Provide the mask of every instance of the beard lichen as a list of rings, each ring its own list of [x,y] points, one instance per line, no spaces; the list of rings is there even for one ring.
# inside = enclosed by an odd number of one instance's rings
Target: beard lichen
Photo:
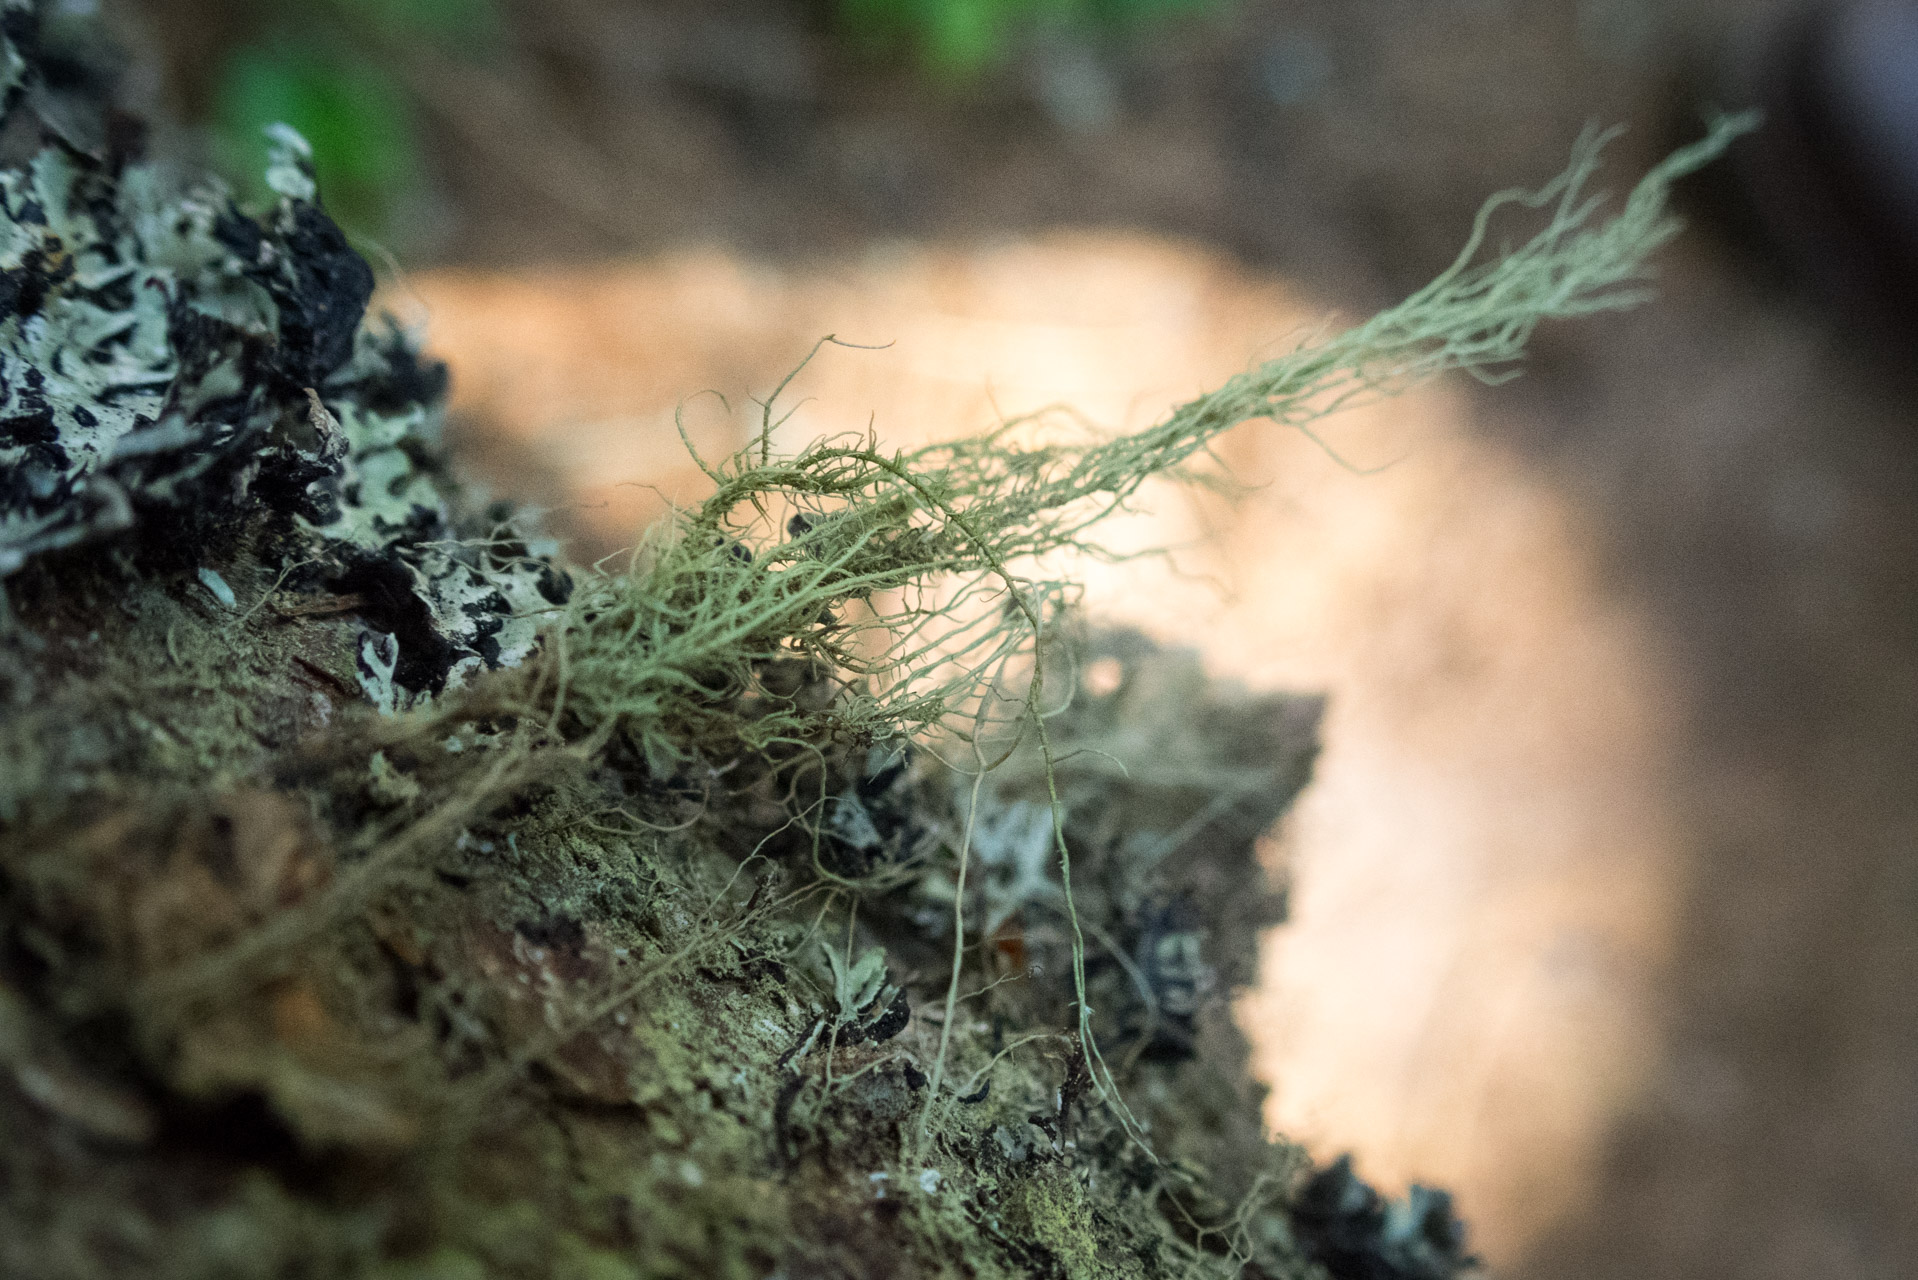
[[[1341,403],[1457,367],[1487,376],[1517,357],[1536,323],[1633,302],[1648,253],[1672,233],[1665,195],[1743,125],[1728,121],[1651,173],[1609,223],[1581,193],[1601,140],[1584,139],[1566,176],[1521,202],[1549,209],[1545,231],[1483,264],[1484,217],[1456,266],[1395,310],[1252,371],[1135,436],[1053,443],[1023,427],[903,453],[862,437],[777,454],[771,434],[710,469],[714,495],[653,534],[624,564],[565,572],[502,511],[480,508],[453,482],[435,437],[445,378],[396,328],[361,325],[369,277],[321,212],[298,138],[277,136],[274,210],[249,216],[215,188],[53,138],[29,166],[0,175],[1,327],[0,646],[0,1272],[23,1276],[735,1277],[1378,1276],[1444,1280],[1469,1265],[1449,1201],[1423,1189],[1388,1206],[1338,1164],[1314,1176],[1299,1150],[1267,1138],[1227,997],[1253,980],[1258,935],[1284,916],[1258,842],[1310,776],[1318,702],[1220,689],[1190,656],[1078,623],[1062,563],[1154,475],[1190,469],[1222,431],[1256,416],[1301,426]],[[5,3],[8,109],[29,110],[31,6]]]

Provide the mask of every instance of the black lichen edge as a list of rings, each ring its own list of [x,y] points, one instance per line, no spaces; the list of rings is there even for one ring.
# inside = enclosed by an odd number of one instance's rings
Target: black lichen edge
[[[32,0],[0,0],[0,111],[10,109],[26,91],[31,78],[32,64],[22,49],[30,48],[37,31],[37,23]]]
[[[0,580],[49,552],[112,540],[165,547],[188,568],[224,533],[262,519],[285,534],[283,563],[307,565],[306,580],[367,597],[360,684],[382,710],[399,710],[493,667],[516,665],[536,647],[539,616],[564,595],[547,546],[529,544],[520,529],[464,515],[441,462],[437,437],[447,379],[395,324],[362,325],[375,279],[316,200],[308,147],[293,131],[276,126],[268,178],[282,199],[256,219],[211,179],[174,191],[156,167],[113,165],[53,140],[23,169],[0,171]],[[0,73],[11,102],[32,68],[8,29],[0,44]]]
[[[1342,1156],[1307,1180],[1291,1207],[1293,1227],[1308,1256],[1325,1268],[1333,1280],[1449,1280],[1478,1270],[1478,1261],[1466,1251],[1465,1229],[1455,1214],[1450,1193],[1414,1184],[1403,1198],[1387,1200],[1354,1173],[1350,1156]]]

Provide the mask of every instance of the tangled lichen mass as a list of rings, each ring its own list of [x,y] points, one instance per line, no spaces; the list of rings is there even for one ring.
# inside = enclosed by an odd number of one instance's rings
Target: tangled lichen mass
[[[1616,219],[1597,221],[1601,200],[1586,191],[1606,135],[1588,131],[1564,174],[1536,192],[1506,192],[1487,203],[1455,264],[1404,303],[1326,341],[1306,345],[1228,382],[1140,433],[1088,443],[1018,444],[1011,428],[898,453],[875,438],[818,441],[789,458],[774,458],[763,440],[708,471],[716,491],[634,557],[629,571],[590,578],[564,624],[566,673],[552,695],[580,723],[630,735],[656,758],[714,738],[763,746],[783,736],[811,742],[832,731],[870,738],[965,724],[987,679],[1019,645],[1031,646],[1070,593],[1070,583],[1029,576],[1032,566],[1061,550],[1086,549],[1100,521],[1122,508],[1148,480],[1184,467],[1227,430],[1255,418],[1301,428],[1361,397],[1387,393],[1451,369],[1494,379],[1518,359],[1538,323],[1631,306],[1643,297],[1648,255],[1677,231],[1665,207],[1672,183],[1709,160],[1752,121],[1719,120],[1705,138],[1672,155],[1641,181]],[[812,712],[754,702],[751,721],[732,713],[764,664],[796,654],[860,680],[842,696]],[[1549,222],[1526,243],[1487,262],[1477,261],[1497,211],[1512,204],[1550,209]],[[693,724],[694,702],[726,722]],[[881,637],[863,648],[852,641],[873,630]],[[950,594],[929,594],[942,579]]]
[[[1649,253],[1672,234],[1668,189],[1747,124],[1726,120],[1649,174],[1609,222],[1583,190],[1603,139],[1588,135],[1557,182],[1489,205],[1457,264],[1396,309],[1250,371],[1137,435],[1059,440],[1027,426],[901,452],[868,435],[777,453],[771,434],[708,469],[714,491],[612,563],[563,571],[510,510],[476,504],[455,482],[435,436],[445,380],[403,333],[362,323],[366,277],[319,207],[298,138],[278,136],[271,211],[249,216],[220,191],[52,137],[30,167],[1,175],[0,580],[0,1132],[0,1270],[15,1276],[1206,1276],[1451,1278],[1470,1263],[1448,1200],[1424,1189],[1388,1206],[1341,1164],[1313,1174],[1296,1148],[1267,1139],[1226,995],[1252,981],[1258,935],[1284,915],[1256,845],[1310,775],[1318,702],[1221,690],[1186,656],[1082,621],[1068,568],[1149,479],[1193,467],[1222,432],[1254,417],[1302,427],[1342,404],[1454,368],[1497,377],[1539,323],[1635,302]],[[30,6],[6,0],[6,110],[34,112]],[[1545,209],[1543,229],[1515,250],[1478,260],[1498,203]],[[1090,658],[1117,665],[1116,686],[1079,679]]]

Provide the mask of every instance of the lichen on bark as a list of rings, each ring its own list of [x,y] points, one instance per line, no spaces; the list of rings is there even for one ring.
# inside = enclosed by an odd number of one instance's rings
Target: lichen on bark
[[[565,570],[509,510],[479,505],[459,488],[436,438],[445,375],[391,324],[362,324],[371,277],[320,209],[298,137],[278,134],[271,210],[243,212],[218,188],[52,132],[29,165],[0,174],[0,647],[0,1270],[19,1276],[978,1276],[1376,1276],[1447,1280],[1467,1263],[1448,1201],[1424,1191],[1387,1206],[1339,1165],[1314,1175],[1298,1149],[1268,1138],[1226,997],[1251,981],[1258,937],[1284,914],[1258,843],[1310,775],[1318,702],[1216,687],[1191,657],[1077,621],[1070,583],[1032,566],[1084,544],[1096,519],[1248,417],[1304,422],[1333,398],[1512,360],[1538,321],[1618,304],[1670,227],[1664,192],[1729,136],[1726,126],[1649,177],[1616,222],[1598,225],[1578,193],[1596,145],[1537,203],[1558,201],[1541,237],[1490,263],[1462,262],[1399,310],[1251,373],[1134,438],[1027,446],[1004,434],[898,455],[869,440],[823,442],[782,458],[765,442],[711,468],[716,492],[615,570]],[[33,7],[6,0],[4,67],[12,125],[34,111]]]

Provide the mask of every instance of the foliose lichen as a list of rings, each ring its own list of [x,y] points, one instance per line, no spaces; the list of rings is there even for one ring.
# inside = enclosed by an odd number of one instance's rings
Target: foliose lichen
[[[465,681],[478,671],[519,662],[533,649],[540,614],[565,597],[564,579],[510,523],[457,507],[443,476],[438,435],[446,378],[396,326],[363,327],[374,274],[317,204],[308,145],[288,128],[275,127],[269,182],[279,202],[255,217],[208,178],[182,185],[163,167],[81,152],[55,139],[23,169],[0,171],[0,579],[53,551],[113,541],[218,554],[223,538],[258,516],[280,527],[279,566],[368,601],[362,679],[375,701],[392,711]],[[31,72],[9,40],[7,71],[18,88]]]

